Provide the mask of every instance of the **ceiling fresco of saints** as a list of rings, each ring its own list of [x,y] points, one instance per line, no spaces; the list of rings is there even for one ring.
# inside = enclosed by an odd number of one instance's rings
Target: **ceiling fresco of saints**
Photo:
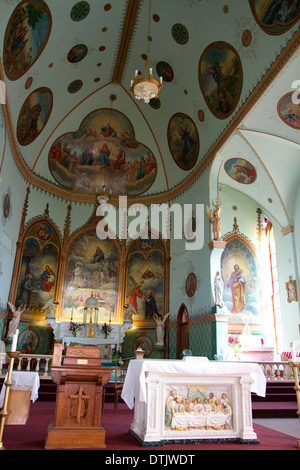
[[[49,168],[56,181],[64,187],[74,192],[93,195],[101,191],[104,184],[114,197],[121,194],[131,196],[141,194],[148,190],[156,178],[157,170],[157,162],[150,149],[136,140],[134,130],[130,122],[120,111],[105,108],[96,110],[85,117],[77,131],[67,133],[58,138],[51,147],[49,154]]]
[[[284,33],[298,21],[300,16],[300,5],[299,0],[249,0],[250,6],[255,19],[259,25],[266,33],[275,35]]]
[[[198,73],[200,87],[207,105],[214,116],[219,119],[226,119],[235,109],[239,100],[242,88],[243,80],[243,74],[241,62],[237,51],[229,44],[220,41],[210,44],[203,52],[200,59]]]
[[[39,0],[33,1],[22,1],[15,9],[9,21],[6,29],[3,48],[4,64],[5,73],[10,80],[16,80],[24,75],[38,58],[47,44],[51,29],[51,15],[48,7],[43,1]]]

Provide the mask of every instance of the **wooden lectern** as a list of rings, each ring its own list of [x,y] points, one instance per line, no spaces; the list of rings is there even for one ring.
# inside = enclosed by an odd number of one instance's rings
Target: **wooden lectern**
[[[55,344],[53,357],[52,378],[57,385],[56,409],[53,423],[49,427],[45,445],[45,449],[92,449],[105,448],[105,431],[101,425],[103,387],[109,380],[111,373],[110,369],[101,367],[100,348],[94,347],[67,347],[65,356],[61,365],[62,353],[62,344]]]

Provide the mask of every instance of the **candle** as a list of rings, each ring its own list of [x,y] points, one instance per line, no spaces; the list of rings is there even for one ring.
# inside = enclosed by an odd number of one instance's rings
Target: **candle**
[[[17,345],[17,343],[19,332],[18,328],[13,336],[12,344],[11,349],[12,352],[16,351]]]
[[[295,344],[293,343],[291,343],[292,355],[292,361],[295,362],[297,361],[295,349]]]

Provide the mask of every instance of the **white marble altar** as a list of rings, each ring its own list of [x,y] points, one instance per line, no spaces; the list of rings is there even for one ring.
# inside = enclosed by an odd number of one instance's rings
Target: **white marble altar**
[[[186,357],[185,360],[131,360],[129,366],[122,394],[122,398],[130,408],[134,408],[134,419],[130,431],[143,446],[163,445],[169,442],[175,442],[231,441],[258,443],[252,424],[251,392],[265,397],[266,385],[266,379],[260,367],[256,364],[218,362],[198,360],[194,357]]]

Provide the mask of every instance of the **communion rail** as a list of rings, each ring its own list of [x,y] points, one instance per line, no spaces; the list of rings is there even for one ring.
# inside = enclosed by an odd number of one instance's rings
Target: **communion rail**
[[[51,377],[51,366],[53,355],[24,354],[20,354],[15,360],[14,366],[14,370],[22,370],[38,372],[41,377]],[[278,381],[294,382],[294,375],[292,367],[288,361],[268,361],[266,362],[258,362],[267,380],[271,382]],[[6,374],[9,357],[4,353],[0,353],[0,376]],[[242,361],[246,363],[250,361]],[[300,367],[298,367],[299,371],[300,374]]]

